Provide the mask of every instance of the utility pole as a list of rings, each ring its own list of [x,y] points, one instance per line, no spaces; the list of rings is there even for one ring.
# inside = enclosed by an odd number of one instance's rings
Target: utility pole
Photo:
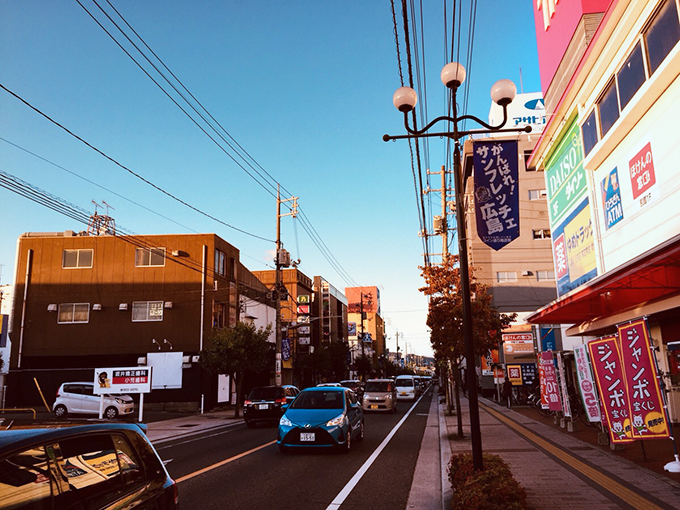
[[[275,272],[275,284],[274,295],[276,302],[275,333],[276,338],[275,383],[278,387],[283,384],[282,371],[282,342],[281,319],[281,301],[280,297],[282,284],[281,277],[281,267],[290,267],[290,254],[284,249],[281,240],[281,226],[280,221],[282,216],[291,216],[295,218],[297,214],[297,201],[298,197],[292,197],[289,199],[281,200],[280,193],[280,184],[277,183],[276,239]],[[291,213],[281,214],[281,206],[282,202],[292,202]]]

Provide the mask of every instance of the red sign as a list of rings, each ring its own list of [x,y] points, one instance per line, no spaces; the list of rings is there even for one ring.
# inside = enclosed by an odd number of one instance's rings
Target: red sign
[[[559,393],[557,380],[552,351],[545,351],[541,353],[539,360],[539,376],[541,392],[541,397],[543,408],[547,408],[551,411],[560,411],[562,408]]]
[[[310,305],[302,305],[298,304],[297,307],[297,313],[300,314],[309,314],[310,312]]]
[[[623,373],[628,390],[629,396],[628,400],[631,419],[633,437],[637,439],[660,438],[670,438],[669,428],[666,420],[656,366],[654,360],[646,321],[642,319],[625,325],[618,325],[622,362],[623,360]]]
[[[612,443],[624,443],[633,441],[630,418],[627,387],[623,376],[622,361],[617,345],[617,340],[614,335],[589,342],[588,346],[591,362],[608,425]]]
[[[557,281],[568,275],[567,251],[564,234],[563,233],[553,242],[553,248],[555,267]]]
[[[645,145],[641,151],[637,153],[629,163],[629,168],[633,194],[633,198],[636,199],[643,193],[656,183],[653,161],[651,146],[651,142]]]

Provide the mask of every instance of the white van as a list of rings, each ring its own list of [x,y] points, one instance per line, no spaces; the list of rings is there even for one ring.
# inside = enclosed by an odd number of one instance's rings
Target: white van
[[[396,378],[395,383],[397,394],[397,400],[415,400],[417,397],[417,384],[413,376],[409,375],[401,375]]]

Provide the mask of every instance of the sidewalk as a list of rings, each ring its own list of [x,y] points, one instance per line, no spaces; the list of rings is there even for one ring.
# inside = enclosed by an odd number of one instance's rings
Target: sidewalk
[[[483,453],[499,454],[508,464],[514,476],[527,492],[529,508],[536,509],[615,508],[665,508],[674,509],[680,507],[680,475],[672,474],[665,476],[640,466],[604,448],[581,441],[565,431],[539,422],[521,413],[505,408],[485,399],[480,399],[480,418]],[[448,483],[446,477],[448,453],[467,453],[471,452],[468,403],[463,396],[461,402],[465,438],[457,438],[457,415],[446,415],[445,403],[438,406],[444,422],[441,432],[442,479]],[[450,508],[451,491],[444,493],[443,508]],[[673,460],[672,451],[667,461]]]
[[[207,412],[203,414],[187,414],[184,416],[176,417],[176,412],[171,419],[165,419],[161,416],[152,416],[153,421],[145,421],[147,425],[147,436],[154,445],[163,443],[172,440],[180,439],[197,433],[232,425],[243,423],[243,417],[234,418],[235,409],[227,409],[229,410]]]

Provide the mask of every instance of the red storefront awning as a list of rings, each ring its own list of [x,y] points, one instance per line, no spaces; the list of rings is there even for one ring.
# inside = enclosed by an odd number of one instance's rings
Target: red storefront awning
[[[614,315],[652,302],[680,295],[680,235],[675,238],[640,256],[621,267],[594,279],[535,312],[526,318],[527,322],[534,324],[576,324]]]

